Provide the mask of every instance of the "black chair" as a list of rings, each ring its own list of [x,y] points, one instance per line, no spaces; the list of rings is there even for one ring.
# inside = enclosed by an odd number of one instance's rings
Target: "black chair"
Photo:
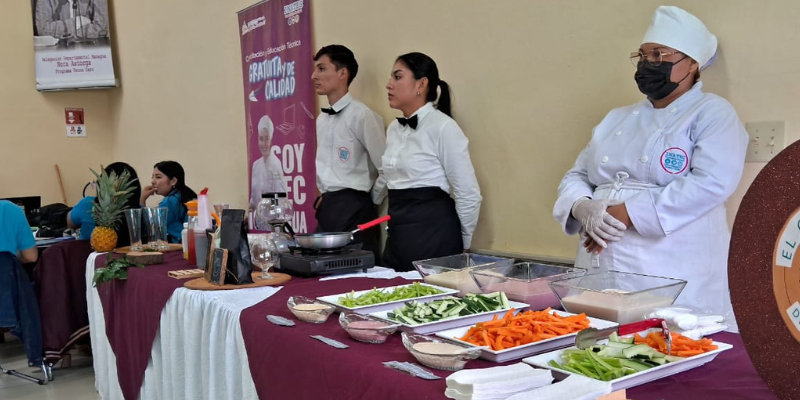
[[[44,378],[41,379],[12,370],[4,369],[0,364],[0,373],[14,376],[44,385],[52,379],[52,369],[44,363],[40,313],[33,287],[27,274],[15,255],[9,252],[0,252],[0,328],[12,328],[11,332],[22,340],[28,360],[29,366],[37,366],[41,368]]]

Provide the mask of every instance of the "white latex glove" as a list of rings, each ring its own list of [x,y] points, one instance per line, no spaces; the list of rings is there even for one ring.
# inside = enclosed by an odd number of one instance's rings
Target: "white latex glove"
[[[598,244],[604,248],[608,247],[607,241],[618,241],[623,237],[627,227],[621,222],[606,212],[607,208],[617,203],[609,200],[594,200],[584,197],[582,197],[575,202],[572,207],[572,214],[574,218],[580,221],[586,233]]]

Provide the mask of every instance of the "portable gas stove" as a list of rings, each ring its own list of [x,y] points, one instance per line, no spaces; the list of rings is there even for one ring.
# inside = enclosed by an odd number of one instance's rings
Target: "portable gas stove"
[[[369,251],[361,250],[360,245],[326,250],[290,247],[290,252],[281,254],[279,262],[279,271],[305,276],[309,276],[361,271],[366,272],[367,269],[375,266],[374,254]]]

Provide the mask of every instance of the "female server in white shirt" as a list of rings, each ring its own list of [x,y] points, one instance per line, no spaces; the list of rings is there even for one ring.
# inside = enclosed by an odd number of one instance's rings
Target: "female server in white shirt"
[[[586,232],[585,250],[578,251],[576,266],[680,278],[689,282],[675,302],[719,314],[727,314],[731,327],[735,327],[727,285],[727,259],[730,233],[728,229],[724,202],[736,188],[742,173],[747,142],[747,135],[733,107],[723,98],[700,91],[699,71],[712,63],[718,41],[698,18],[679,8],[662,6],[658,8],[638,51],[630,54],[636,69],[635,78],[640,91],[648,98],[632,105],[612,110],[594,129],[592,139],[561,182],[553,214],[568,234]]]
[[[450,116],[450,95],[448,85],[440,79],[437,66],[431,58],[421,53],[408,53],[397,58],[387,86],[390,107],[402,111],[404,117],[392,122],[387,130],[387,147],[382,159],[383,172],[387,181],[390,219],[388,227],[388,236],[383,256],[383,265],[400,271],[413,270],[412,261],[457,254],[469,248],[477,222],[482,198],[468,150],[468,140],[458,125]],[[436,107],[437,89],[441,92]]]

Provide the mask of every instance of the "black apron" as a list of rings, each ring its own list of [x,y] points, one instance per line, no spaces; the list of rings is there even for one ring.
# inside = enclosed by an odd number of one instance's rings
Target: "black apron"
[[[381,265],[400,271],[409,271],[414,269],[412,261],[415,261],[463,253],[463,244],[460,221],[456,212],[454,200],[438,186],[411,189],[389,190],[389,214],[391,218],[388,224],[388,236]]]
[[[316,232],[345,232],[355,230],[358,224],[362,224],[378,218],[378,211],[369,193],[352,189],[344,189],[338,191],[323,193],[315,202],[317,226]],[[354,236],[351,244],[361,243],[363,250],[373,251],[376,260],[380,260],[380,234],[379,227],[374,227],[361,232],[357,232]]]

